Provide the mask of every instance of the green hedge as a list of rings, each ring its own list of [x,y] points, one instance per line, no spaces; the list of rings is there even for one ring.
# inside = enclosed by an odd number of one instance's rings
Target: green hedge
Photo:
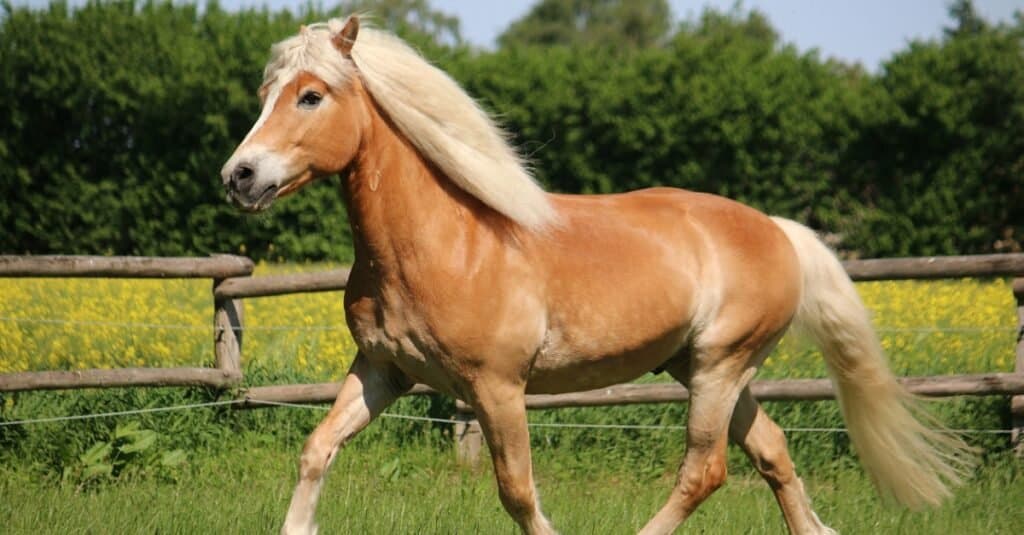
[[[977,26],[935,42],[913,43],[891,58],[879,76],[782,45],[757,14],[709,12],[680,28],[669,42],[659,47],[507,48],[491,52],[441,46],[419,37],[414,42],[498,114],[548,187],[565,192],[610,192],[663,184],[720,193],[836,234],[841,248],[860,256],[974,253],[1019,248],[1024,222],[1024,128],[1024,21],[1012,27]],[[251,11],[228,14],[213,4],[204,9],[163,3],[107,2],[71,9],[57,3],[42,11],[4,6],[0,20],[0,224],[0,253],[70,253],[171,255],[242,251],[257,258],[349,260],[352,248],[335,178],[296,194],[263,217],[242,216],[224,202],[218,171],[259,113],[255,93],[270,44],[294,32],[300,23],[324,18],[329,14]]]
[[[171,255],[245,251],[260,257],[339,258],[349,254],[343,205],[335,189],[324,185],[288,201],[268,217],[245,218],[226,204],[218,172],[259,113],[256,93],[270,44],[294,32],[300,22],[287,13],[256,11],[228,14],[212,6],[202,13],[194,6],[122,3],[90,4],[73,12],[56,3],[46,11],[7,10],[0,31],[0,141],[0,224],[7,232],[0,233],[0,250],[6,253],[73,253]]]

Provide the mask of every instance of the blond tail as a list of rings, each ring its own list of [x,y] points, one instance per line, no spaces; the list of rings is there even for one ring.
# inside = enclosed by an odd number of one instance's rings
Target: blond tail
[[[862,464],[881,494],[893,497],[902,504],[913,509],[939,504],[951,495],[951,488],[961,484],[975,463],[972,451],[960,438],[941,428],[937,421],[923,410],[921,400],[906,392],[892,374],[866,311],[850,279],[836,257],[809,228],[787,219],[772,218],[789,238],[796,250],[803,275],[803,296],[795,321],[797,328],[807,333],[822,348],[850,437]]]

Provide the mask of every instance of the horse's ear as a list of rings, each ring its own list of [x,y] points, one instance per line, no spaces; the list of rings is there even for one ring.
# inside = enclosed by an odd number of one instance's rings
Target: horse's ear
[[[359,29],[359,18],[355,15],[351,15],[347,20],[343,28],[331,37],[332,44],[346,57],[351,56],[351,50],[355,42]]]

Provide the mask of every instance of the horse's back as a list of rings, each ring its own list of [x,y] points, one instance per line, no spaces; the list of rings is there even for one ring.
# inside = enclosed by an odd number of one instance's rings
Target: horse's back
[[[631,275],[665,276],[707,285],[713,281],[720,281],[722,291],[744,287],[760,278],[759,273],[772,274],[774,279],[794,279],[799,272],[792,246],[780,228],[765,214],[749,206],[720,196],[674,188],[663,187],[610,195],[558,195],[553,197],[564,222],[564,229],[553,233],[551,244],[557,253],[553,258],[555,267],[572,266],[574,273],[600,271],[603,280],[613,280],[617,288],[630,288],[632,284],[650,284],[654,281],[636,281]],[[661,281],[665,290],[675,286],[669,281]]]

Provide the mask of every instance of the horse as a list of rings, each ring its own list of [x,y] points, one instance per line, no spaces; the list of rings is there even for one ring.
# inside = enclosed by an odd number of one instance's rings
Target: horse
[[[229,201],[244,211],[259,212],[318,178],[339,175],[356,253],[344,299],[347,323],[358,349],[330,412],[310,435],[301,453],[298,479],[281,533],[316,533],[315,510],[326,471],[345,444],[415,383],[423,383],[472,405],[489,449],[502,505],[525,534],[555,533],[541,510],[533,477],[525,400],[526,394],[580,391],[629,381],[660,368],[690,390],[685,454],[667,502],[640,531],[644,534],[670,533],[725,481],[727,440],[737,442],[772,489],[791,533],[835,533],[818,519],[788,453],[784,434],[753,398],[748,384],[767,354],[792,325],[803,330],[821,347],[854,448],[879,492],[911,508],[939,504],[966,478],[974,460],[968,445],[921,416],[920,401],[903,390],[890,371],[867,312],[837,257],[808,227],[714,195],[666,187],[609,195],[551,194],[539,186],[501,128],[457,83],[392,34],[361,26],[356,15],[307,26],[273,46],[259,93],[263,112],[220,172]]]

